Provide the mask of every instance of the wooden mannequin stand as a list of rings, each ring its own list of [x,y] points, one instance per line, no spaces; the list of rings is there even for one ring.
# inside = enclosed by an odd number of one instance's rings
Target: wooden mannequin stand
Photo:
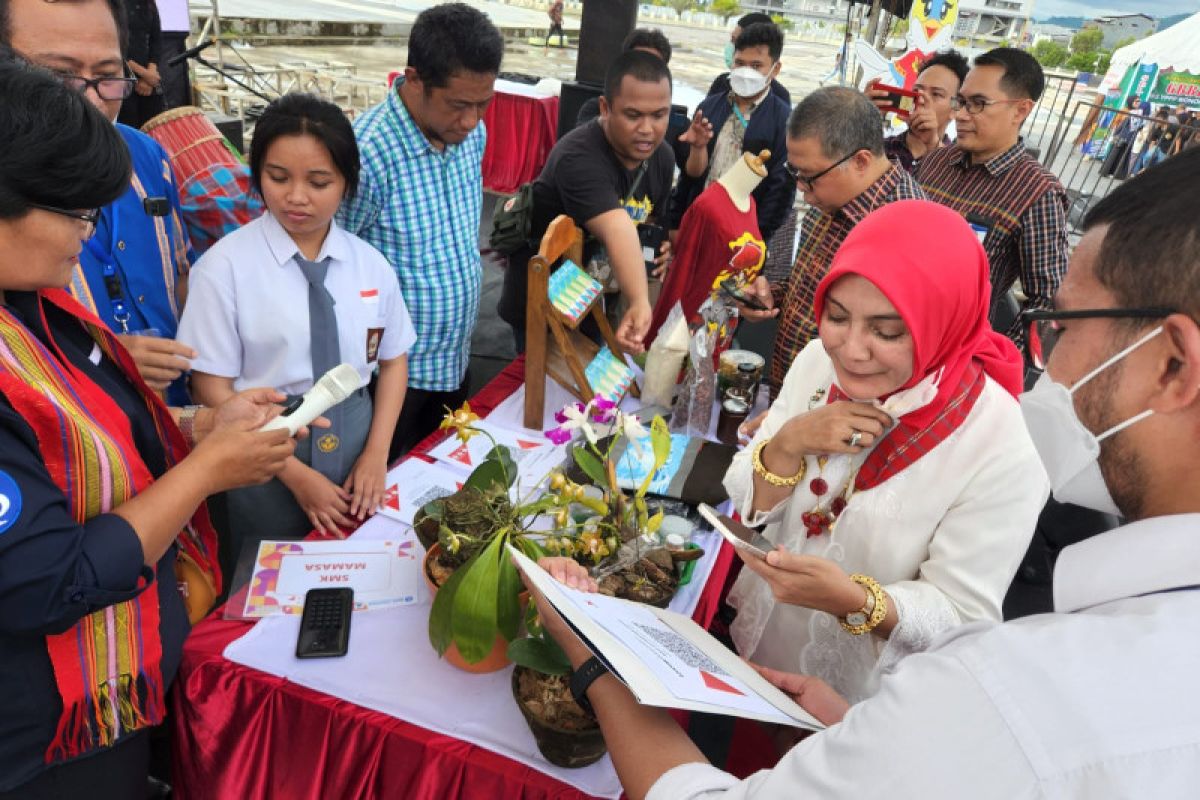
[[[528,295],[527,299],[524,426],[534,430],[542,428],[545,399],[545,379],[547,374],[584,403],[592,401],[594,393],[585,375],[585,369],[601,347],[579,331],[578,327],[589,315],[596,321],[604,341],[615,356],[624,357],[601,306],[602,293],[593,299],[586,310],[574,321],[553,306],[549,297],[549,280],[553,267],[565,257],[581,265],[583,260],[583,234],[570,217],[561,214],[548,226],[537,253],[528,261]],[[630,392],[639,397],[635,384],[630,386]]]

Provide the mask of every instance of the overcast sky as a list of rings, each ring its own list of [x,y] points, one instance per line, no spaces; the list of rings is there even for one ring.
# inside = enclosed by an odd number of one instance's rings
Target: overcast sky
[[[1095,2],[1083,2],[1079,0],[1033,0],[1033,16],[1040,19],[1052,16],[1082,16],[1086,18],[1113,13],[1143,13],[1156,17],[1169,16],[1182,13],[1194,13],[1200,10],[1200,3],[1195,0],[1099,0]]]

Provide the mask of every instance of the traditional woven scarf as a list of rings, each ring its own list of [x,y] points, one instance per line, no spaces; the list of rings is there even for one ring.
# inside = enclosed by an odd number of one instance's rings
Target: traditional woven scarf
[[[821,321],[825,300],[833,284],[850,273],[867,279],[886,296],[908,328],[913,344],[912,377],[896,391],[908,389],[937,373],[936,396],[928,403],[900,417],[897,425],[878,443],[860,470],[855,482],[858,489],[871,488],[914,463],[952,433],[965,420],[982,391],[987,375],[1015,397],[1022,391],[1022,355],[1010,340],[991,329],[988,319],[991,294],[987,256],[975,234],[960,215],[942,205],[922,200],[907,200],[885,205],[868,215],[848,234],[814,296],[814,316]]]
[[[8,311],[0,307],[0,392],[35,433],[47,471],[63,493],[78,524],[110,511],[152,483],[153,477],[136,448],[129,420],[117,403],[83,373],[70,364],[50,334],[51,346],[47,347]],[[86,615],[69,632],[45,637],[63,710],[45,757],[48,764],[67,760],[116,743],[121,737],[162,721],[164,709],[158,593],[151,584],[135,598]],[[168,467],[187,454],[187,445],[164,404],[142,381],[130,356],[106,327],[63,290],[39,291],[38,313],[47,332],[46,302],[77,318],[107,357],[117,364],[141,393],[163,443]],[[180,547],[220,583],[216,566],[216,539],[203,504],[177,540]]]

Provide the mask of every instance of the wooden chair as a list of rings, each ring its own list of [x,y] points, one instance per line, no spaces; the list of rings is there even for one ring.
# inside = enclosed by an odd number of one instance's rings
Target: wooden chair
[[[526,386],[524,426],[539,430],[543,423],[546,375],[551,377],[582,402],[589,402],[595,395],[585,375],[585,369],[601,347],[577,329],[590,316],[594,319],[607,346],[620,359],[623,355],[601,305],[603,294],[597,296],[575,322],[551,304],[548,290],[550,273],[564,257],[583,265],[583,233],[567,215],[560,215],[551,222],[542,238],[538,252],[528,261],[528,279],[525,381]],[[640,396],[634,384],[629,390],[636,396]]]

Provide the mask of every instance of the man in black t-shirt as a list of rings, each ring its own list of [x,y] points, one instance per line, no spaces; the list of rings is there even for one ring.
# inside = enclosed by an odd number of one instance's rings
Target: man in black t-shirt
[[[646,270],[637,226],[662,219],[666,214],[674,167],[672,149],[664,143],[671,107],[671,75],[665,63],[654,55],[634,49],[619,56],[607,72],[599,119],[569,132],[555,145],[543,170],[533,185],[533,210],[530,245],[510,256],[498,310],[501,317],[513,327],[518,353],[524,350],[528,259],[535,251],[550,222],[560,214],[567,214],[589,235],[585,247],[585,261],[601,249],[629,306],[616,331],[617,341],[631,352],[641,352],[651,319]],[[665,241],[656,261],[656,275],[661,275],[670,256],[669,243]]]

